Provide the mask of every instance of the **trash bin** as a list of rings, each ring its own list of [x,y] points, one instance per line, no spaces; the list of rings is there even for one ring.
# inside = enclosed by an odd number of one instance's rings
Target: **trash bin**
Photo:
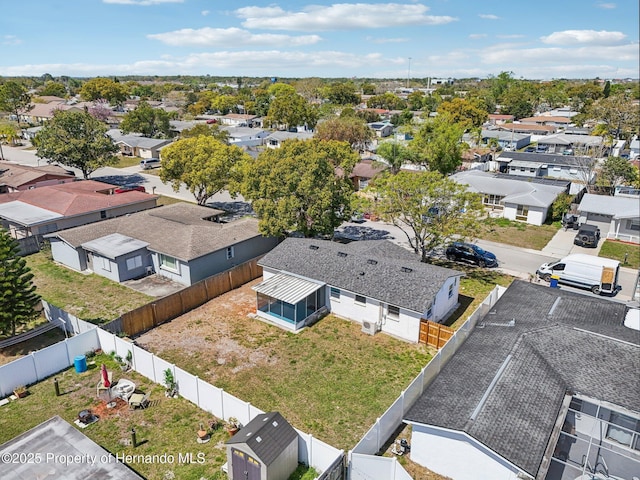
[[[87,369],[87,365],[86,356],[84,355],[79,355],[74,358],[74,364],[76,373],[81,373],[86,371]]]
[[[552,275],[550,281],[550,287],[553,288],[559,288],[558,283],[559,277],[555,275]]]

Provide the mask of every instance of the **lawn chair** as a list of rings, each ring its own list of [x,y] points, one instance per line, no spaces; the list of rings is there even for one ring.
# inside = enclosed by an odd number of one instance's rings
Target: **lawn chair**
[[[110,393],[111,386],[112,382],[113,372],[111,371],[107,371],[107,380],[109,381],[105,382],[105,381],[102,374],[100,380],[97,385],[97,396],[100,397],[102,392],[105,392]],[[108,383],[108,386],[105,386],[105,383]]]
[[[143,394],[141,393],[133,393],[129,398],[129,406],[132,411],[138,408],[146,409],[149,404],[149,399],[150,393]]]

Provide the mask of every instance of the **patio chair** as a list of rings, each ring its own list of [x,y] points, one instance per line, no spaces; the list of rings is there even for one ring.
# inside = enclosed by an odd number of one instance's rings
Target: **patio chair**
[[[104,385],[104,380],[101,375],[100,381],[97,384],[97,396],[100,397],[102,391],[103,392],[109,392],[111,388],[113,373],[112,371],[108,371],[107,374],[109,386],[108,387]]]
[[[134,393],[135,389],[135,383],[130,380],[124,378],[119,380],[116,384],[111,387],[111,393],[113,397],[119,397],[128,402],[129,397]]]
[[[146,409],[149,404],[149,398],[150,394],[149,392],[145,394],[139,393],[134,393],[130,396],[128,401],[130,409],[134,410],[138,408]]]

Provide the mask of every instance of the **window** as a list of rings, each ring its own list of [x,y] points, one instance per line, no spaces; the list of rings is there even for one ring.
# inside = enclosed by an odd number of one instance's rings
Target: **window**
[[[102,269],[106,271],[111,271],[111,263],[109,259],[104,257],[100,257],[102,260]]]
[[[640,220],[636,219],[632,219],[627,221],[627,229],[630,230],[640,231]]]
[[[454,289],[454,284],[450,284],[449,287],[448,294],[448,298],[452,298],[453,297]]]
[[[426,313],[426,318],[428,319],[432,318],[433,312],[433,301],[429,306]]]
[[[502,207],[501,203],[504,197],[499,195],[489,194],[485,194],[483,197],[483,204],[486,205],[493,207]]]
[[[331,287],[330,292],[330,296],[332,299],[339,300],[341,292],[340,291],[338,288]]]
[[[535,173],[535,168],[530,168],[530,173]]]
[[[178,268],[178,264],[177,260],[173,257],[168,256],[163,254],[160,254],[160,267],[166,270],[171,271],[177,273],[179,272]]]
[[[141,255],[137,255],[137,256],[129,258],[126,261],[127,270],[133,270],[142,266],[142,257]]]
[[[516,220],[519,220],[526,221],[528,217],[528,206],[524,205],[518,205],[517,208],[516,216]]]
[[[557,271],[564,271],[565,267],[565,264],[563,263],[558,263],[552,267],[552,270]]]
[[[608,427],[606,437],[620,444],[637,449],[638,445],[637,441],[634,442],[634,433],[640,433],[640,422],[638,419],[612,411],[609,420],[610,424]]]
[[[392,305],[388,305],[387,313],[387,317],[392,320],[399,320],[400,312],[400,308],[397,306]]]
[[[228,260],[233,258],[234,256],[234,248],[232,245],[231,247],[227,247],[226,252],[226,257]]]
[[[355,303],[359,305],[366,305],[366,297],[359,295],[355,295]]]

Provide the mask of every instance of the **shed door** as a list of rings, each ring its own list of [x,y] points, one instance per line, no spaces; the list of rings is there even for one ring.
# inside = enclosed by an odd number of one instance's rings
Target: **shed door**
[[[256,460],[244,452],[232,448],[233,461],[232,474],[232,480],[260,480],[260,474],[261,464]]]

